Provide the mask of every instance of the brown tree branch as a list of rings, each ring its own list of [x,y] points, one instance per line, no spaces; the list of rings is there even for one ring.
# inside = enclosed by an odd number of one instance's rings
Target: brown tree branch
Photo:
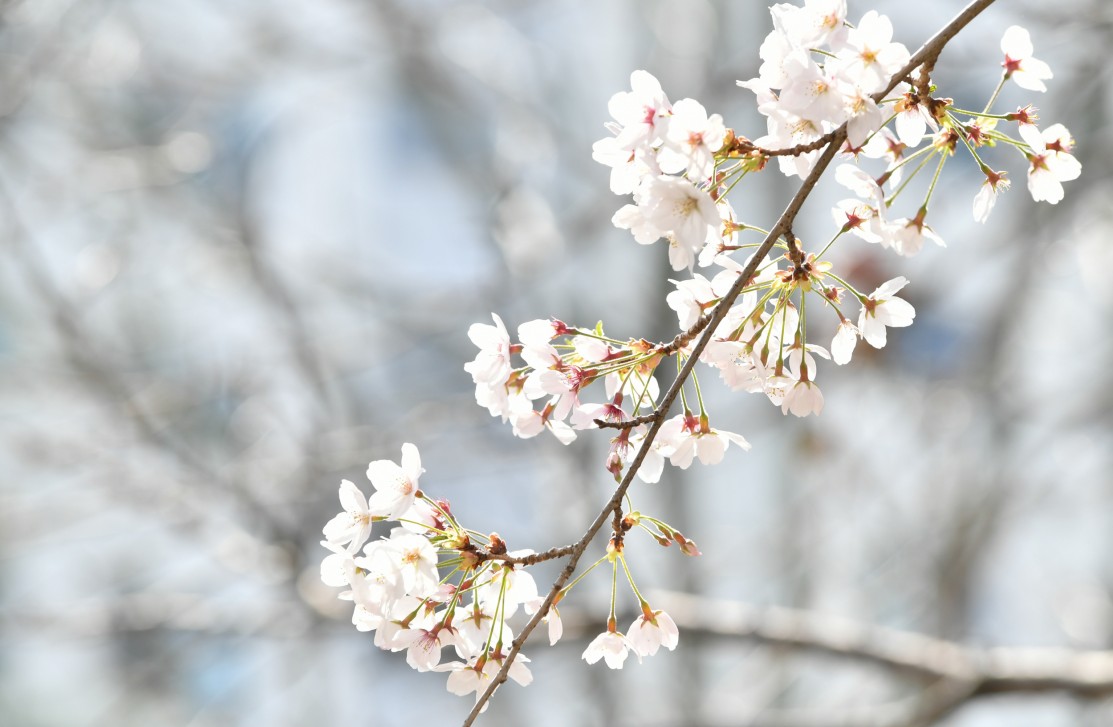
[[[715,330],[748,282],[782,235],[789,230],[807,198],[835,156],[846,137],[846,125],[842,124],[836,132],[813,168],[734,284],[709,315],[703,317],[703,332],[687,360],[655,412],[656,416],[625,475],[608,502],[573,548],[567,564],[553,584],[541,606],[515,639],[500,668],[463,722],[463,727],[470,727],[498,687],[507,679],[511,665],[534,629],[548,613],[557,595],[574,573],[580,558],[612,512],[619,508],[625,495],[648,453],[655,438],[665,421],[665,417],[709,342]],[[874,95],[875,102],[883,99],[905,76],[928,58],[934,57],[963,28],[996,0],[974,0],[915,53],[905,67],[892,76],[886,88]]]

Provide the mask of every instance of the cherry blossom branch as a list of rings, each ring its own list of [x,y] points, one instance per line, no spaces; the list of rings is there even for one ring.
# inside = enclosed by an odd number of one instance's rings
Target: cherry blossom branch
[[[528,566],[568,556],[574,551],[576,545],[567,545],[560,547],[555,547],[545,551],[525,556],[511,556],[505,553],[477,553],[478,562],[489,561],[500,561],[508,564]]]
[[[649,423],[655,420],[659,415],[656,412],[633,418],[629,420],[621,422],[610,422],[600,419],[594,419],[593,422],[601,429],[630,429],[643,424]]]
[[[612,513],[617,511],[665,421],[665,415],[670,409],[710,340],[715,330],[781,236],[789,230],[807,198],[835,156],[846,137],[845,122],[833,134],[824,151],[786,208],[729,290],[710,313],[703,316],[689,331],[700,336],[690,355],[652,416],[652,422],[641,445],[618,487],[584,534],[574,545],[567,564],[553,584],[542,604],[515,639],[500,668],[463,722],[463,727],[470,727],[498,687],[507,680],[511,665],[535,628],[548,613],[557,596],[573,574],[581,556]],[[995,0],[974,0],[914,54],[904,68],[893,75],[885,88],[874,95],[875,102],[881,100],[911,72],[926,60],[937,56],[943,47],[974,18],[992,4]]]

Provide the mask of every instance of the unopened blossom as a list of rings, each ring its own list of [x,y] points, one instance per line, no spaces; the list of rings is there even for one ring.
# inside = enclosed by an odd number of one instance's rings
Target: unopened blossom
[[[1005,71],[1005,78],[1014,80],[1021,88],[1034,91],[1046,92],[1046,85],[1042,82],[1053,77],[1050,67],[1044,62],[1032,57],[1033,47],[1028,30],[1015,25],[1007,28],[1001,42],[1001,49],[1005,56],[1002,66]]]
[[[641,656],[654,656],[661,646],[673,651],[677,646],[679,633],[676,624],[668,614],[662,610],[651,610],[646,606],[627,631],[627,640],[634,651]]]
[[[413,506],[418,489],[419,476],[424,472],[417,447],[409,442],[402,445],[401,466],[389,460],[377,460],[370,463],[366,474],[376,491],[368,500],[368,509],[372,515],[385,517],[389,519],[397,519]]]
[[[905,327],[911,325],[916,313],[912,305],[895,295],[910,282],[901,275],[881,285],[864,301],[858,323],[858,327],[864,340],[875,348],[883,348],[886,343],[886,327]]]
[[[503,321],[497,314],[492,313],[495,326],[477,323],[470,326],[468,335],[471,340],[480,350],[475,359],[464,366],[465,371],[471,374],[475,383],[483,383],[491,385],[504,383],[508,378],[511,370],[510,359],[510,339]]]
[[[701,182],[709,179],[714,169],[714,155],[723,145],[725,137],[725,127],[719,114],[708,115],[704,107],[694,99],[682,99],[675,104],[663,145],[657,155],[657,161],[662,171],[671,174],[687,171],[690,180]]]
[[[353,483],[343,479],[339,491],[339,499],[344,511],[333,518],[324,526],[323,533],[327,541],[331,544],[342,546],[346,545],[349,552],[357,552],[367,540],[370,535],[372,527],[372,518],[365,496]]]
[[[594,664],[602,658],[610,669],[621,669],[632,647],[627,638],[619,632],[608,630],[598,635],[588,646],[582,654],[582,658],[589,664]]]

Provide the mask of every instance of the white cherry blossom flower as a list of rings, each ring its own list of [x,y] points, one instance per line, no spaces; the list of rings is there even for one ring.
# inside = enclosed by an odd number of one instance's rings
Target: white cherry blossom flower
[[[646,186],[646,215],[650,223],[659,229],[672,233],[678,245],[691,251],[692,261],[708,241],[719,238],[721,226],[721,217],[716,205],[708,193],[695,187],[690,181],[678,177],[660,176],[649,181]]]
[[[700,182],[710,179],[714,168],[714,154],[724,145],[725,129],[722,118],[718,113],[708,116],[704,106],[692,99],[682,99],[673,106],[673,114],[669,121],[667,134],[662,147],[657,153],[657,161],[662,171],[671,174],[679,173],[686,170],[690,179]]]
[[[617,144],[623,148],[632,150],[640,146],[648,147],[660,143],[664,130],[667,126],[671,106],[657,79],[645,70],[636,70],[631,75],[631,91],[615,93],[608,103],[608,109],[615,120],[621,127],[617,135]]]
[[[407,656],[406,660],[411,667],[420,672],[430,671],[440,663],[442,648],[455,644],[455,637],[450,628],[446,628],[439,624],[435,624],[431,629],[419,628],[410,629],[402,633],[398,638],[398,642],[406,645]]]
[[[884,89],[891,77],[908,62],[910,56],[906,47],[900,43],[892,42],[893,28],[888,17],[870,9],[862,18],[856,27],[849,30],[845,47],[839,54],[836,62],[839,74],[868,95]]]
[[[1002,66],[1005,70],[1005,78],[1014,80],[1021,88],[1033,91],[1046,92],[1046,85],[1042,82],[1053,77],[1050,67],[1044,62],[1032,57],[1033,47],[1028,31],[1020,26],[1013,25],[1007,28],[1001,42],[1001,49],[1005,56]]]
[[[514,639],[513,633],[506,621],[502,621],[501,631],[496,630],[492,635],[493,603],[489,604],[491,610],[483,608],[477,601],[467,607],[458,609],[455,624],[457,630],[456,651],[463,658],[470,658],[483,652],[488,638],[492,637],[492,642],[508,644]]]
[[[1033,125],[1020,125],[1021,135],[1033,150],[1029,157],[1030,165],[1028,172],[1028,188],[1035,201],[1045,201],[1056,205],[1064,196],[1062,182],[1077,179],[1081,172],[1081,165],[1072,154],[1074,142],[1068,130],[1061,124],[1054,124],[1040,133]]]
[[[791,413],[798,417],[804,417],[810,414],[821,414],[824,402],[822,393],[814,381],[799,379],[787,390],[781,404],[783,414]]]
[[[353,483],[343,479],[339,491],[339,498],[344,511],[333,518],[324,526],[323,533],[327,541],[331,544],[341,546],[347,545],[347,550],[353,553],[358,551],[369,538],[372,528],[372,518],[365,496]]]
[[[810,122],[817,128],[822,128],[825,124],[838,125],[847,119],[846,101],[844,97],[845,83],[833,75],[833,68],[821,67],[808,57],[794,57],[790,62],[789,72],[791,76],[791,82],[782,89],[779,97],[781,109]]]
[[[492,385],[504,383],[509,377],[511,369],[510,360],[510,339],[503,321],[497,314],[492,313],[495,326],[477,323],[470,326],[468,336],[480,350],[475,359],[464,366],[465,371],[471,374],[474,382]]]
[[[779,3],[771,7],[775,27],[793,46],[801,48],[812,48],[826,44],[836,49],[842,45],[846,34],[845,21],[847,13],[846,0],[806,0],[805,5],[801,7],[786,3]]]
[[[488,686],[491,680],[500,671],[504,659],[491,655],[481,661],[478,656],[467,663],[451,662],[437,666],[432,671],[446,671],[450,672],[446,687],[450,693],[462,696],[475,693],[477,702]],[[532,681],[532,675],[525,663],[531,661],[520,652],[508,669],[508,677],[523,686],[528,686]],[[487,709],[488,702],[480,709],[481,713]]]
[[[901,276],[888,281],[877,288],[863,304],[858,323],[858,327],[864,340],[874,348],[883,348],[886,343],[886,327],[905,327],[911,325],[915,316],[915,310],[908,302],[894,295],[910,282]]]
[[[874,243],[881,242],[881,237],[875,232],[873,224],[869,224],[877,215],[876,209],[858,199],[845,199],[838,202],[832,209],[832,216],[836,224],[842,227],[843,231],[848,231],[867,242]]]
[[[911,218],[903,218],[883,224],[882,245],[886,247],[890,247],[898,254],[909,258],[919,253],[925,241],[931,241],[940,246],[945,247],[944,241],[935,233],[933,229],[925,224],[922,215]]]
[[[368,499],[368,511],[373,515],[395,520],[412,507],[418,490],[418,479],[425,470],[421,467],[420,456],[416,446],[406,442],[402,447],[401,466],[389,460],[377,460],[370,463],[367,470],[367,476],[377,491]]]
[[[858,87],[854,87],[852,91],[845,94],[846,110],[848,116],[847,133],[847,141],[852,149],[860,149],[872,135],[880,129],[885,119],[881,109],[871,96]]]
[[[652,244],[665,235],[667,231],[661,229],[651,222],[647,214],[648,207],[644,207],[639,204],[627,204],[618,210],[612,217],[611,221],[614,226],[620,229],[630,230],[638,244],[647,245]],[[635,202],[644,196],[635,191]]]
[[[628,629],[627,638],[631,648],[640,656],[650,656],[655,655],[661,646],[673,651],[677,646],[679,633],[676,624],[668,614],[662,610],[651,611],[646,605],[643,610],[643,614],[638,616]]]
[[[686,470],[697,456],[703,465],[714,465],[722,461],[728,445],[732,443],[744,450],[748,450],[752,447],[742,436],[735,433],[711,429],[708,425],[705,432],[700,418],[690,414],[679,414],[664,423],[658,433],[658,437],[666,447],[671,464]]]
[[[934,131],[938,130],[938,123],[924,105],[913,98],[914,92],[910,89],[901,100],[897,101],[894,107],[896,112],[895,123],[896,134],[901,143],[910,148],[918,146],[926,134],[929,127]]]
[[[614,194],[623,195],[633,193],[646,177],[659,175],[661,171],[654,154],[639,148],[632,150],[624,147],[617,137],[612,136],[594,142],[592,156],[594,160],[611,168],[610,181],[610,189]]]
[[[427,538],[407,531],[401,528],[395,528],[388,542],[392,549],[405,594],[423,599],[429,597],[437,590],[439,579],[437,567],[437,551]]]
[[[582,654],[582,658],[589,664],[594,664],[602,658],[610,669],[621,669],[632,646],[626,637],[619,632],[608,630],[598,635],[588,646]]]

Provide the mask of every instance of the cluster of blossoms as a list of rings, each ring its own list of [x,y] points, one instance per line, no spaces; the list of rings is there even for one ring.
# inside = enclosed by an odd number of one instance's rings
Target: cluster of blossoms
[[[527,550],[511,551],[497,534],[484,535],[460,525],[447,501],[429,498],[418,486],[423,470],[416,446],[403,444],[401,464],[383,459],[371,462],[366,473],[375,492],[368,498],[352,481],[343,481],[338,494],[343,510],[324,526],[322,545],[331,552],[321,563],[321,578],[328,586],[344,588],[338,598],[354,602],[352,621],[358,630],[375,633],[374,644],[385,650],[406,652],[406,662],[417,671],[450,672],[446,688],[455,695],[481,694],[507,657],[506,651],[515,636],[508,621],[520,610],[533,615],[544,602],[526,565],[550,558]],[[602,658],[610,668],[621,668],[630,652],[639,658],[655,654],[662,646],[674,650],[678,641],[677,627],[665,612],[653,609],[637,589],[623,553],[624,533],[639,526],[665,547],[675,542],[686,555],[700,554],[694,543],[662,521],[635,512],[625,518],[607,553],[558,594],[557,603],[593,568],[610,562],[615,578],[620,564],[638,600],[641,613],[624,634],[616,629],[616,595],[612,586],[612,606],[607,628],[585,650],[582,657],[590,664]],[[519,685],[532,682],[527,658],[518,654],[508,673]],[[555,644],[564,632],[555,601],[546,617],[550,644]],[[394,523],[387,537],[372,539],[372,530],[385,527],[380,523]],[[442,661],[449,646],[458,660]]]
[[[610,190],[633,198],[612,219],[644,246],[666,239],[672,269],[691,273],[666,296],[681,331],[670,343],[610,337],[601,326],[579,328],[551,318],[518,325],[514,341],[499,315],[467,331],[479,354],[463,367],[472,377],[477,402],[512,427],[515,437],[531,438],[547,430],[567,445],[584,429],[614,429],[605,467],[622,484],[615,500],[613,533],[607,553],[566,586],[559,580],[546,603],[525,567],[572,552],[508,552],[502,539],[461,527],[447,502],[430,499],[417,488],[421,470],[416,448],[405,444],[401,463],[372,461],[367,474],[376,492],[368,499],[347,480],[339,492],[344,511],[326,526],[322,578],[355,604],[353,622],[382,648],[407,652],[407,662],[418,670],[449,671],[449,691],[479,696],[509,657],[508,676],[525,685],[531,678],[523,657],[507,656],[514,635],[507,621],[518,611],[546,618],[552,643],[562,634],[558,604],[587,573],[604,563],[611,565],[612,595],[607,627],[584,651],[583,659],[619,669],[631,652],[640,658],[677,645],[677,627],[665,612],[653,609],[635,586],[625,555],[625,535],[636,527],[691,556],[700,554],[694,543],[666,523],[636,511],[627,491],[632,461],[642,482],[658,482],[666,461],[679,468],[721,462],[729,445],[750,449],[743,436],[712,427],[693,364],[709,365],[731,390],[762,394],[785,414],[819,415],[825,402],[816,380],[819,358],[847,365],[859,340],[875,348],[885,347],[888,328],[912,325],[916,311],[899,294],[909,281],[901,275],[864,294],[825,258],[836,242],[854,237],[902,256],[916,255],[927,241],[944,244],[926,220],[945,163],[959,151],[969,154],[986,179],[973,203],[974,218],[983,223],[1009,180],[982,159],[988,149],[1010,146],[1027,160],[1027,186],[1035,201],[1059,202],[1063,184],[1081,173],[1068,130],[1058,123],[1041,130],[1032,105],[1002,115],[991,110],[1009,80],[1026,90],[1043,91],[1051,69],[1035,57],[1027,30],[1011,26],[1001,41],[1003,74],[982,111],[968,111],[935,94],[929,79],[936,56],[911,70],[908,49],[894,40],[890,19],[871,10],[852,25],[844,0],[806,0],[803,7],[779,3],[771,8],[774,28],[761,45],[759,77],[738,83],[754,93],[768,132],[750,141],[691,98],[671,103],[656,78],[644,70],[631,74],[631,88],[610,99],[610,135],[594,144],[593,158],[611,168]],[[823,148],[839,143],[835,179],[852,194],[833,207],[834,234],[813,252],[789,231],[779,236],[739,219],[727,197],[746,177],[763,171],[774,158],[783,174],[809,177]],[[659,405],[658,366],[674,356],[682,411],[665,421],[671,397]],[[620,570],[628,580],[641,613],[624,633],[617,629],[617,581]],[[835,332],[826,346],[808,341],[809,312],[828,311]],[[925,195],[906,215],[896,210],[923,169],[931,169]],[[373,522],[396,522],[386,538],[369,541]],[[444,648],[451,646],[458,660],[441,662]],[[767,242],[745,242],[746,233],[760,233]],[[771,244],[778,254],[764,261]]]

